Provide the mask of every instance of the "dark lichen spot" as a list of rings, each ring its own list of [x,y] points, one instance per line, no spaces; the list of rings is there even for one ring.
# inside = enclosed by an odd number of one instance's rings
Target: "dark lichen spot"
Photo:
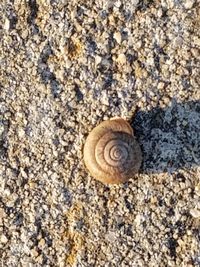
[[[172,207],[170,208],[169,209],[167,213],[168,217],[169,215],[170,217],[175,215],[174,209]]]
[[[125,234],[128,236],[133,237],[132,226],[131,224],[127,224],[129,225],[125,226]]]
[[[87,49],[89,53],[94,53],[96,51],[97,47],[97,45],[95,41],[90,38],[88,38],[87,41]]]
[[[134,53],[130,53],[126,54],[126,58],[129,63],[131,64],[135,61],[137,60],[138,56],[136,52],[132,52]]]
[[[178,236],[181,237],[186,233],[186,228],[189,226],[186,226],[186,222],[185,222],[178,220],[175,224],[175,226],[178,231]]]
[[[30,25],[35,24],[35,20],[37,16],[38,10],[38,8],[39,10],[38,5],[36,0],[29,0],[28,2],[29,10],[30,8],[30,13],[27,19],[27,23]]]
[[[129,201],[127,196],[124,197],[125,203],[125,205],[127,209],[131,212],[133,211],[134,207],[132,203],[130,202]]]
[[[18,19],[16,15],[13,14],[9,16],[10,26],[10,30],[11,30],[15,29],[18,21]]]
[[[176,180],[180,182],[185,182],[186,180],[185,176],[181,173],[178,173],[175,177]]]
[[[83,94],[80,89],[78,85],[76,83],[75,88],[75,94],[78,101],[82,101],[83,99]]]
[[[18,213],[17,213],[13,221],[13,222],[16,226],[21,227],[23,225],[23,221],[24,217],[22,213],[20,212]]]
[[[170,237],[167,241],[167,246],[169,250],[170,254],[170,256],[174,259],[176,259],[176,249],[178,245],[177,240],[172,237]]]

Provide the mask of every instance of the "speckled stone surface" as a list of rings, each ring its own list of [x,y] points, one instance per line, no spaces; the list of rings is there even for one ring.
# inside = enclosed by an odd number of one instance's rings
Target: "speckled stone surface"
[[[195,0],[178,1],[172,0],[163,1],[136,0],[122,1],[42,0],[16,1],[1,0],[0,7],[0,266],[7,267],[52,267],[101,267],[125,266],[138,267],[196,267],[200,266],[200,61],[200,14],[199,1]],[[116,116],[123,117],[129,121],[142,148],[144,158],[140,173],[124,184],[113,186],[106,186],[94,180],[88,173],[83,163],[82,149],[86,138],[90,130],[102,121]]]

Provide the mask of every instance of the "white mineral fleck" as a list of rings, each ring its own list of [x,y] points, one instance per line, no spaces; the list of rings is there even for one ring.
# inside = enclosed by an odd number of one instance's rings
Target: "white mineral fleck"
[[[66,59],[65,61],[65,65],[68,70],[71,66],[72,64],[72,62],[68,59]]]
[[[174,43],[175,47],[180,47],[183,43],[183,39],[181,37],[177,37],[174,39]]]
[[[118,44],[121,44],[122,38],[121,34],[118,30],[118,32],[115,32],[113,36],[115,40],[116,40]]]
[[[101,63],[102,58],[98,55],[96,55],[95,58],[95,64],[96,66]]]
[[[126,64],[126,58],[125,54],[119,54],[119,56],[117,58],[117,62],[122,65]]]
[[[105,237],[109,242],[114,242],[116,240],[116,236],[115,232],[111,232],[111,231],[107,233]]]
[[[194,218],[199,218],[200,216],[200,208],[199,210],[195,208],[196,209],[192,209],[191,208],[190,213]]]
[[[132,0],[130,1],[133,6],[137,6],[139,2],[139,0]]]
[[[187,9],[191,9],[193,6],[195,2],[195,0],[186,0],[184,3],[185,8]]]
[[[45,246],[45,239],[43,237],[39,242],[38,244],[41,249]]]
[[[198,46],[199,48],[200,46],[200,38],[196,36],[194,38],[194,44]]]
[[[162,17],[163,12],[161,8],[159,9],[158,9],[157,13],[158,17]]]
[[[4,235],[3,236],[2,234],[0,239],[3,244],[7,243],[8,242],[8,238]]]
[[[141,91],[139,90],[137,90],[136,93],[139,98],[141,98],[143,95]]]
[[[121,5],[122,4],[120,0],[117,0],[114,4],[115,6],[119,8]]]
[[[139,214],[137,214],[134,221],[135,221],[136,225],[139,226],[141,222],[141,215]]]
[[[107,105],[105,106],[109,106],[109,99],[107,94],[104,90],[104,92],[102,92],[102,96],[101,101],[102,99],[102,104]]]
[[[23,128],[19,128],[18,130],[18,134],[19,138],[23,138],[25,134],[25,132]]]
[[[4,27],[4,28],[7,32],[10,28],[10,20],[7,18],[5,18]]]

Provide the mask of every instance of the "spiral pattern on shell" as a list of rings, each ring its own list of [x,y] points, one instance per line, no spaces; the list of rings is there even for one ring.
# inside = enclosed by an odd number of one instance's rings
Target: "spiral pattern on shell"
[[[105,121],[93,129],[87,138],[84,148],[84,161],[87,168],[90,172],[93,177],[100,181],[104,183],[109,183],[113,184],[121,183],[126,181],[133,176],[139,169],[141,164],[142,158],[141,150],[133,134],[133,131],[130,125],[123,119],[119,118],[113,120]]]

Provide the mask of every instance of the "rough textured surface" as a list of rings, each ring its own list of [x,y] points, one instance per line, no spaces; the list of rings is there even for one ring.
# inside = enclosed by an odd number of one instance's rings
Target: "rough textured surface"
[[[174,0],[160,1],[138,0],[125,1],[38,0],[16,1],[1,0],[0,9],[0,265],[12,267],[25,266],[96,266],[130,266],[135,267],[176,266],[183,267],[200,266],[200,83],[199,73],[200,23],[199,4],[197,0],[178,1]],[[88,132],[101,121],[116,116],[121,116],[131,121],[144,154],[144,161],[140,174],[123,185],[113,186],[105,186],[92,179],[85,170],[82,159],[82,148]]]

